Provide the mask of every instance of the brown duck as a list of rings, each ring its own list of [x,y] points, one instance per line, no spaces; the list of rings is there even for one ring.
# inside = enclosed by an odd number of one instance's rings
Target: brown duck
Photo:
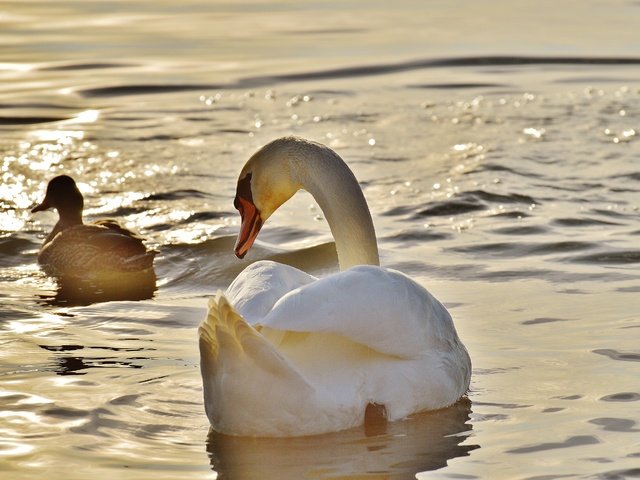
[[[122,227],[113,219],[100,220],[89,224],[83,223],[82,215],[84,203],[82,195],[73,179],[65,174],[52,179],[48,184],[44,200],[32,209],[33,213],[53,208],[58,211],[59,219],[52,231],[45,240],[38,255],[38,262],[47,274],[59,277],[78,277],[98,280],[108,278],[113,279],[127,273],[139,273],[152,270],[155,251],[146,249],[141,237]]]

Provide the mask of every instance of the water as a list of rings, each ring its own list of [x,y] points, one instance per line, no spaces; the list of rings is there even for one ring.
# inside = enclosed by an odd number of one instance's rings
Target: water
[[[133,2],[4,2],[1,11],[0,145],[3,181],[0,190],[0,452],[1,478],[231,478],[490,478],[630,478],[640,476],[638,349],[640,298],[640,57],[637,36],[640,8],[636,2],[393,2],[180,2],[138,0]],[[209,295],[225,287],[247,263],[265,257],[289,263],[321,276],[335,270],[336,260],[327,224],[309,196],[301,193],[268,221],[254,250],[241,262],[231,254],[239,221],[232,202],[238,171],[249,155],[268,140],[293,133],[329,144],[343,156],[361,181],[375,220],[383,264],[410,273],[448,306],[475,365],[468,399],[445,411],[429,413],[373,431],[360,429],[312,438],[271,440],[230,438],[210,433],[202,404],[196,333]],[[75,176],[85,196],[87,218],[115,217],[144,234],[157,250],[158,289],[150,300],[72,303],[36,266],[37,249],[55,221],[55,214],[29,215],[29,207],[41,198],[48,178],[62,172]]]

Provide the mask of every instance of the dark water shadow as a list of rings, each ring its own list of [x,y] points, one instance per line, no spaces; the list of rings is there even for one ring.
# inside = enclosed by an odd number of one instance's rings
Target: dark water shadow
[[[324,435],[288,438],[259,438],[226,436],[210,430],[206,445],[212,467],[218,474],[218,480],[265,480],[276,479],[281,480],[309,478],[373,478],[399,480],[414,479],[417,472],[430,471],[445,467],[450,459],[468,455],[480,445],[462,445],[472,427],[469,421],[472,403],[466,398],[446,409],[413,415],[409,419],[371,428],[361,427]]]
[[[84,306],[99,302],[129,300],[144,300],[152,298],[157,290],[156,283],[157,278],[153,268],[139,272],[132,272],[122,273],[109,278],[93,279],[88,279],[69,277],[60,277],[56,279],[57,285],[53,294],[39,294],[39,301],[45,305],[54,306]]]

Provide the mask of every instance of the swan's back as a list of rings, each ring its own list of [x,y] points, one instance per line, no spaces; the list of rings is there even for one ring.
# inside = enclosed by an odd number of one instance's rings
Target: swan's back
[[[261,322],[262,325],[281,330],[326,332],[337,333],[386,354],[407,358],[422,354],[426,349],[435,350],[448,349],[450,340],[457,339],[454,325],[446,308],[425,289],[407,276],[395,270],[363,265],[330,276],[291,291],[279,300]]]

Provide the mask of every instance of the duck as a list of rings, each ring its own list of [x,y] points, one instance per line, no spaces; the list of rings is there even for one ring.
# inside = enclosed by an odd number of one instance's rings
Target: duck
[[[240,229],[233,252],[242,259],[252,246],[267,219],[300,189],[309,192],[322,210],[335,241],[339,271],[319,279],[291,266],[267,260],[255,261],[245,268],[224,292],[219,291],[209,300],[207,313],[198,330],[205,413],[213,430],[226,435],[261,437],[293,437],[329,433],[364,425],[371,418],[387,422],[399,420],[421,411],[441,409],[453,405],[468,392],[472,363],[446,308],[420,284],[399,271],[381,266],[373,221],[364,195],[353,172],[336,152],[325,145],[297,137],[283,137],[266,144],[247,160],[238,177],[234,206],[240,212]]]
[[[152,272],[156,251],[147,249],[141,237],[120,225],[114,219],[105,219],[85,224],[83,220],[84,199],[74,179],[67,175],[59,175],[50,180],[47,186],[44,200],[31,209],[32,213],[53,209],[57,210],[59,218],[53,229],[48,235],[39,251],[37,259],[43,270],[50,276],[64,278],[80,278],[90,280],[110,280],[117,281],[125,274],[132,273],[136,274]]]

